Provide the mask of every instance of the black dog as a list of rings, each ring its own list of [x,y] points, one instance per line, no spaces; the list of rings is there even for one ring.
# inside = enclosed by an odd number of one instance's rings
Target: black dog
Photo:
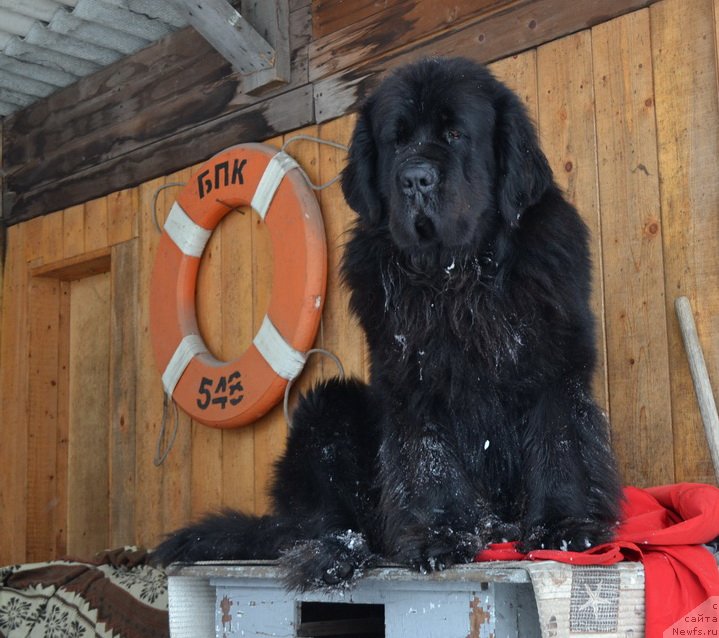
[[[590,275],[586,230],[576,211],[561,195],[520,100],[484,68],[464,59],[431,59],[403,68],[380,86],[361,111],[342,179],[343,194],[359,216],[344,253],[343,276],[351,291],[351,306],[367,335],[371,357],[371,383],[333,380],[317,386],[297,407],[286,452],[277,465],[273,491],[274,513],[260,518],[226,511],[172,534],[154,553],[159,562],[282,557],[289,586],[302,588],[344,581],[378,557],[429,570],[469,561],[486,543],[501,539],[520,540],[520,547],[584,548],[608,540],[619,514],[619,484],[605,420],[589,394],[595,359],[593,320],[589,309]]]

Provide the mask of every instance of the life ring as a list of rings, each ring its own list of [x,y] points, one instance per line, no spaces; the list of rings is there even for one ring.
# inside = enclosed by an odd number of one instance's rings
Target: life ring
[[[150,324],[154,355],[161,371],[164,390],[196,421],[213,427],[226,428],[245,425],[258,419],[278,402],[288,381],[295,378],[304,366],[305,352],[311,347],[317,332],[324,301],[327,270],[326,243],[323,223],[318,201],[291,156],[267,145],[251,143],[234,146],[216,155],[203,165],[179,194],[165,222],[157,250],[151,282]],[[221,219],[234,207],[250,205],[267,225],[274,259],[272,291],[267,313],[249,348],[236,360],[225,362],[217,360],[209,351],[200,334],[196,314],[195,297],[197,274],[204,247]]]

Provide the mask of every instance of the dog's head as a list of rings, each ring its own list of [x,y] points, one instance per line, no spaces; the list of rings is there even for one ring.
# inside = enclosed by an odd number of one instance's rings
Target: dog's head
[[[546,159],[539,147],[534,129],[519,99],[480,65],[461,58],[443,59],[427,59],[405,67],[384,80],[363,106],[352,138],[348,163],[342,175],[342,187],[349,205],[367,222],[374,225],[386,223],[396,246],[406,251],[479,245],[489,229],[497,225],[516,226],[525,210],[536,202],[551,184],[552,176]]]

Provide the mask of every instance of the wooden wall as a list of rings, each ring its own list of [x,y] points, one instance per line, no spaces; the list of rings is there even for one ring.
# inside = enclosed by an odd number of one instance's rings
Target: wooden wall
[[[647,485],[679,481],[713,481],[713,473],[673,309],[676,295],[691,298],[713,385],[719,389],[719,123],[717,52],[719,0],[663,0],[656,4],[494,63],[491,68],[526,100],[557,178],[591,227],[595,270],[594,305],[599,325],[601,364],[595,386],[597,398],[610,414],[614,442],[626,484]],[[266,489],[272,461],[283,448],[286,430],[280,407],[252,426],[223,432],[195,424],[182,414],[177,439],[165,464],[152,465],[162,420],[162,392],[148,337],[148,287],[158,234],[151,217],[151,200],[160,185],[188,180],[192,167],[139,186],[9,227],[2,296],[0,400],[0,563],[41,560],[67,553],[83,555],[124,543],[154,544],[163,533],[208,509],[229,506],[262,513],[267,507]],[[199,274],[198,303],[202,333],[214,353],[226,359],[238,355],[250,341],[266,308],[271,269],[265,231],[254,215],[232,213],[212,236]],[[329,281],[320,345],[337,353],[351,373],[366,374],[363,338],[347,311],[346,297],[337,280],[343,235],[352,218],[336,185],[320,193],[330,252]],[[289,149],[317,182],[328,180],[341,169],[344,153],[315,143],[297,142]],[[347,142],[354,120],[351,114],[301,131]],[[330,361],[312,361],[299,386],[335,372]],[[172,187],[158,194],[160,222],[175,196]]]

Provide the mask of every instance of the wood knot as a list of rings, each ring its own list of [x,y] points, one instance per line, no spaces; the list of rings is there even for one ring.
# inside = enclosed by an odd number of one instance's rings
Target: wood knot
[[[659,231],[659,223],[655,220],[649,220],[644,227],[644,234],[649,237],[653,237],[657,235]]]
[[[573,169],[573,164],[571,161],[567,161],[564,166],[565,171],[568,173],[572,171]]]

